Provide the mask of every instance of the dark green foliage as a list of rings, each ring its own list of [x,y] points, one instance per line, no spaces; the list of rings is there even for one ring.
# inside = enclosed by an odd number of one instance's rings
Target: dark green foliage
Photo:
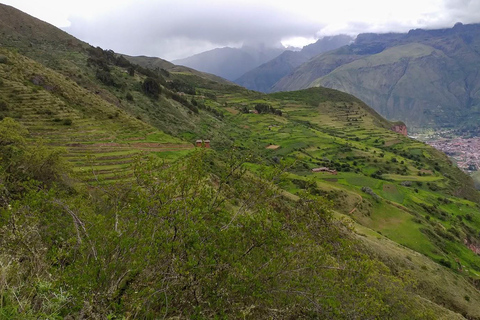
[[[170,72],[162,68],[161,70],[160,68],[160,72],[163,76],[167,77],[170,77]]]
[[[98,71],[97,69],[96,75],[97,79],[98,79],[104,84],[108,86],[116,86],[115,80],[109,71],[99,69]]]
[[[259,103],[255,105],[255,110],[259,113],[269,113],[271,109],[271,106],[267,104],[263,103]]]
[[[167,87],[172,90],[178,92],[182,92],[191,95],[195,95],[196,93],[195,87],[185,82],[183,82],[177,79],[175,79],[172,81],[167,82]]]
[[[0,100],[0,112],[4,111],[8,111],[8,105],[4,100]]]
[[[144,93],[152,97],[157,98],[161,92],[161,88],[157,80],[153,78],[149,77],[147,78],[146,78],[142,84],[142,88]]]
[[[70,119],[68,118],[63,120],[63,124],[68,126],[72,125],[73,121]]]
[[[131,68],[132,66],[132,65],[126,58],[121,55],[119,55],[116,57],[115,64],[118,66],[125,68]]]
[[[132,66],[131,65],[128,69],[128,72],[129,76],[133,77],[135,74],[135,68]]]
[[[217,97],[214,93],[210,92],[205,92],[204,95],[208,98],[212,100],[217,101]]]
[[[255,109],[259,114],[266,113],[271,113],[277,115],[282,116],[282,111],[271,106],[271,105],[264,103],[258,103],[255,105]]]
[[[127,92],[126,97],[127,100],[129,101],[133,101],[134,99],[131,93],[129,92]]]
[[[451,262],[442,258],[442,260],[441,258],[438,262],[442,265],[448,268],[451,268],[452,266]]]

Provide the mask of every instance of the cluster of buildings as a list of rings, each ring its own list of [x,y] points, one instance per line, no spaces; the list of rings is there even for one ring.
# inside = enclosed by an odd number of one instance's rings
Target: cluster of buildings
[[[469,172],[476,171],[480,169],[480,137],[475,137],[466,139],[464,138],[444,139],[440,140],[432,140],[427,142],[428,144],[445,153],[456,162],[457,166],[464,171]]]

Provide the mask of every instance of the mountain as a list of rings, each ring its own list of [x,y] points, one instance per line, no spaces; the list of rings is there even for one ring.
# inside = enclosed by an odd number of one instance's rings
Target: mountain
[[[233,81],[246,72],[274,58],[283,52],[284,48],[273,48],[262,46],[244,46],[240,48],[232,48],[228,47],[213,49],[187,58],[171,61],[176,64],[189,67],[201,71],[217,75],[226,79]]]
[[[303,47],[301,51],[285,51],[277,57],[247,72],[234,81],[238,84],[252,90],[263,92],[270,92],[273,85],[296,68],[313,57],[321,53],[336,49],[342,46],[349,44],[353,39],[352,37],[345,35],[337,35],[339,36],[325,37],[312,44]]]
[[[449,128],[472,123],[480,114],[480,76],[476,67],[480,62],[480,24],[464,25],[460,23],[449,29],[431,30],[412,30],[405,34],[360,34],[353,44],[321,55],[302,65],[274,85],[273,91],[295,90],[315,86],[324,86],[339,89],[353,94],[366,102],[387,118],[404,121],[410,129],[416,130],[427,127],[434,128]]]
[[[79,42],[81,46],[65,46],[46,36],[42,45],[30,46],[37,36],[27,32],[8,46],[3,45],[11,35],[6,27],[0,52],[0,319],[77,318],[205,318],[446,319],[480,319],[480,217],[478,212],[480,197],[471,178],[454,166],[443,153],[421,142],[406,137],[404,124],[386,120],[361,100],[349,94],[320,86],[297,91],[262,94],[225,81],[219,82],[198,71],[173,66],[160,59],[141,57],[136,60],[152,69],[134,64],[123,55]],[[10,7],[8,13],[16,15],[26,30],[38,21]],[[57,31],[47,24],[41,25],[55,35]]]

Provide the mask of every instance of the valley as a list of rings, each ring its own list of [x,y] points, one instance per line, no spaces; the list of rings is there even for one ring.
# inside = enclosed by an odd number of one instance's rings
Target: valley
[[[426,141],[428,144],[445,153],[454,161],[459,168],[468,173],[476,172],[480,167],[480,137],[473,137],[471,138],[459,138],[435,140],[430,140]]]
[[[270,93],[249,90],[224,79],[157,58],[127,56],[87,44],[50,25],[0,3],[0,75],[0,318],[11,319],[139,319],[227,318],[270,319],[480,319],[480,195],[472,178],[458,168],[444,153],[423,142],[391,130],[400,124],[388,120],[356,96],[323,86]],[[462,152],[474,151],[480,139],[434,142],[437,148],[460,148]],[[422,46],[414,46],[419,59],[435,50]],[[209,140],[209,148],[196,145],[197,140]]]

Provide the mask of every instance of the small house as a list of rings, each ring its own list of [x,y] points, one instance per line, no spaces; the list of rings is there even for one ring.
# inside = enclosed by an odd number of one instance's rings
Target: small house
[[[195,146],[198,147],[210,148],[210,140],[204,140],[198,139],[197,141],[196,139]]]

